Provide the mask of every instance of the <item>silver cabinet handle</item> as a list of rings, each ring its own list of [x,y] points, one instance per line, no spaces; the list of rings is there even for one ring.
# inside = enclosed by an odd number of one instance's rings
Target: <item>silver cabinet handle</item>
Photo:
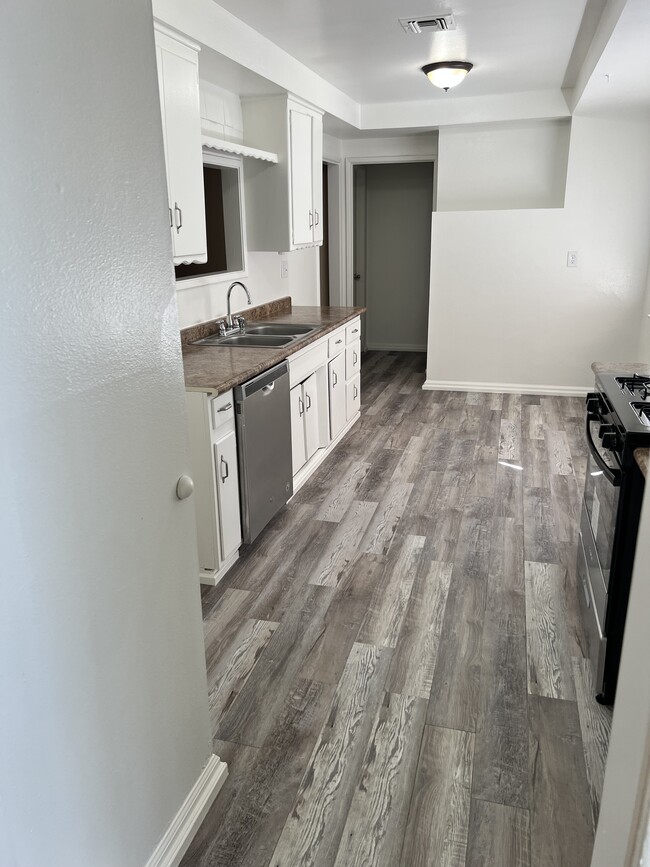
[[[312,401],[310,396],[311,395],[307,394],[305,395],[306,401],[306,411],[310,410],[312,405]]]
[[[301,418],[304,413],[304,405],[301,397],[298,398],[299,412],[299,418],[300,416]]]
[[[356,350],[353,350],[353,366],[356,366],[358,361],[358,356]]]
[[[178,219],[176,225],[177,235],[181,230],[183,224],[182,217],[182,210],[176,201],[174,207],[174,212],[178,214]]]
[[[232,402],[228,402],[217,410],[218,413],[224,412],[232,408]]]
[[[358,389],[355,384],[355,386],[353,386],[353,390],[354,400],[355,398],[355,401],[358,396]]]
[[[315,215],[315,225],[319,225],[320,219],[318,210],[316,210],[314,211]]]
[[[342,339],[339,339],[335,341],[336,346],[337,345],[342,343],[343,342]]]
[[[332,371],[332,376],[333,380],[332,387],[334,387],[336,386],[338,382],[338,378],[336,372],[334,371]]]
[[[229,470],[228,463],[222,455],[220,460],[221,468],[221,480],[223,484],[228,478],[229,476]],[[223,471],[225,467],[225,475]]]
[[[358,328],[354,328],[356,329],[353,329],[351,333],[354,334],[358,333],[359,329]]]

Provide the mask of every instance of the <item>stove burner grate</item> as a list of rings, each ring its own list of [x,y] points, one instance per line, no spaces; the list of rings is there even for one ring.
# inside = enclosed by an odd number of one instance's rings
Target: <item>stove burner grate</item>
[[[650,399],[650,377],[644,376],[637,373],[630,377],[616,377],[616,381],[621,389],[628,392],[634,398],[644,401]]]
[[[631,406],[641,421],[646,425],[650,426],[650,403],[631,402]]]

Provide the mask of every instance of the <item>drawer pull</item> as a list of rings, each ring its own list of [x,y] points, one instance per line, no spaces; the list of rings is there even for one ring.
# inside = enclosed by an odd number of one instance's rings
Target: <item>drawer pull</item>
[[[358,333],[359,329],[358,328],[354,328],[356,329],[353,329],[351,333],[354,334]]]
[[[334,370],[332,373],[333,382],[332,383],[332,387],[334,387],[336,386],[338,382],[338,378],[336,373]]]
[[[222,466],[221,478],[222,484],[228,479],[229,475],[229,470],[228,463],[222,455],[221,460],[221,468]],[[225,467],[225,475],[223,470]]]
[[[355,400],[357,399],[358,395],[358,389],[355,384],[355,386],[353,386],[353,395]]]
[[[342,343],[342,339],[339,339],[335,341],[335,345],[336,343],[337,345]]]
[[[224,412],[232,408],[232,402],[229,402],[217,409],[218,414],[219,413]]]
[[[354,349],[353,352],[353,366],[356,366],[358,361],[358,356],[356,351]]]
[[[311,395],[307,394],[305,395],[306,401],[306,411],[310,410],[312,405],[312,401],[310,396]]]
[[[299,418],[300,416],[301,418],[304,413],[304,405],[303,401],[301,397],[298,398],[299,414]]]

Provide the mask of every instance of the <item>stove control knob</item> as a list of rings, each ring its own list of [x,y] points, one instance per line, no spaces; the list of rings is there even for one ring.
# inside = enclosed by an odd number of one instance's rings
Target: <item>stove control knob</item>
[[[598,414],[600,411],[600,398],[596,395],[589,395],[586,400],[587,412],[592,413]]]
[[[610,450],[614,450],[617,448],[618,440],[617,434],[615,430],[605,432],[602,436],[602,444],[604,448]]]

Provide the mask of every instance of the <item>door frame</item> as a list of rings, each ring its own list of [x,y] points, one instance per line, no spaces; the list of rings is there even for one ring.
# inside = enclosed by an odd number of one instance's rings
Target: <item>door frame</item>
[[[346,227],[345,170],[343,158],[324,154],[322,162],[328,165],[328,226],[329,266],[329,290],[330,306],[348,306],[346,300]]]
[[[437,154],[418,154],[407,153],[387,156],[381,155],[346,157],[344,161],[345,187],[345,271],[344,290],[342,303],[346,306],[354,306],[354,188],[353,179],[354,167],[358,165],[415,163],[422,162],[429,162],[433,164],[432,212],[436,209],[437,169],[438,159]]]

